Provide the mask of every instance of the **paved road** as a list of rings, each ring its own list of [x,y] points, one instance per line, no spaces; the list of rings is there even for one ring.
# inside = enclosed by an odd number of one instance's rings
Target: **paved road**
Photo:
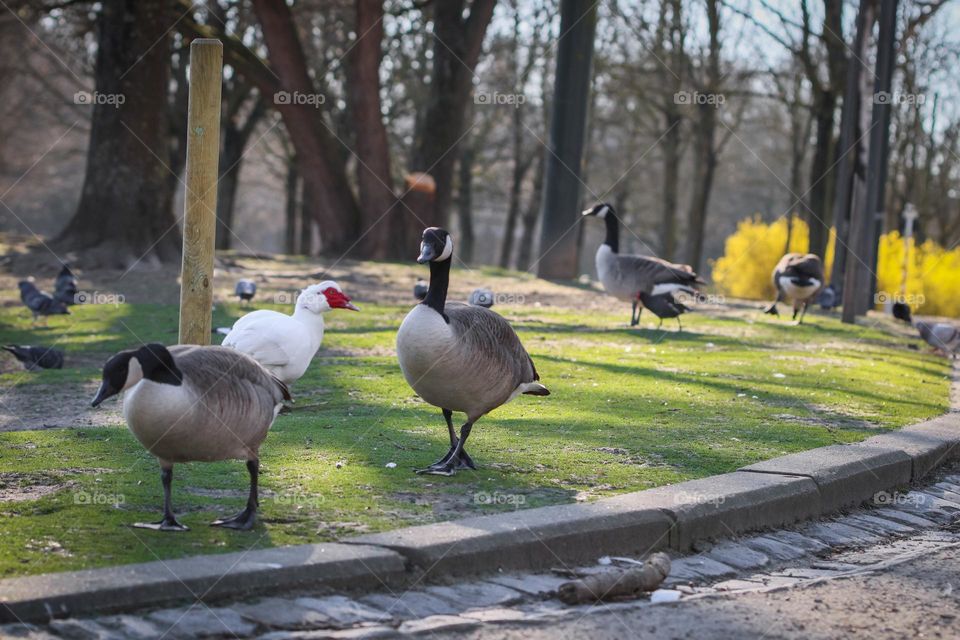
[[[849,578],[835,578],[775,591],[718,595],[668,604],[640,607],[601,607],[577,619],[518,626],[487,626],[455,634],[433,634],[432,638],[504,639],[595,639],[654,638],[658,640],[755,638],[772,639],[868,638],[872,640],[912,638],[960,638],[960,548],[955,544],[937,552],[902,560],[882,571]]]

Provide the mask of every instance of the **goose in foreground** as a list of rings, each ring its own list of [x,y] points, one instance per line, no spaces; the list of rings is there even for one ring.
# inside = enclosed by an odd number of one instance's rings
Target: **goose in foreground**
[[[64,361],[64,352],[50,347],[25,345],[21,346],[13,345],[2,346],[2,349],[9,352],[19,361],[23,364],[25,369],[32,371],[39,369],[61,369]]]
[[[270,310],[256,310],[239,318],[222,342],[222,346],[232,348],[248,355],[258,362],[272,374],[288,385],[302,377],[322,343],[324,328],[323,314],[332,309],[347,309],[359,311],[335,281],[325,281],[305,288],[298,296],[292,316]]]
[[[22,303],[32,312],[34,324],[39,316],[44,316],[66,314],[70,313],[66,306],[63,302],[57,300],[45,292],[39,290],[30,280],[19,281],[20,296]]]
[[[953,357],[960,349],[960,331],[955,327],[946,323],[929,323],[922,321],[916,321],[915,326],[921,338],[933,347],[937,351],[945,356]]]
[[[242,303],[240,304],[247,303],[255,296],[257,288],[254,281],[247,279],[241,279],[236,283],[235,290],[235,294]]]
[[[168,531],[188,530],[174,516],[171,505],[172,470],[174,463],[244,459],[250,476],[250,491],[245,509],[236,515],[214,521],[212,525],[244,530],[253,528],[258,502],[259,448],[289,392],[285,385],[248,356],[223,347],[183,345],[167,348],[160,344],[149,344],[139,348],[120,352],[109,359],[104,366],[101,385],[91,404],[96,407],[106,399],[124,391],[123,415],[136,439],[160,462],[164,499],[164,513],[161,521],[151,524],[138,523],[133,526]]]
[[[676,264],[654,257],[619,254],[619,221],[613,207],[604,202],[582,212],[583,217],[594,216],[603,219],[606,225],[606,238],[596,252],[596,267],[599,278],[606,292],[618,298],[632,303],[631,326],[638,325],[643,305],[660,317],[677,317],[690,309],[677,303],[672,294],[681,291],[693,296],[699,295],[695,285],[704,283],[689,265]],[[660,310],[667,311],[668,315],[661,316],[647,303]],[[676,312],[676,316],[668,314]]]
[[[793,320],[797,319],[798,311],[800,315],[798,324],[802,324],[807,308],[815,298],[823,284],[824,278],[822,260],[814,254],[787,253],[778,263],[773,270],[773,283],[777,293],[775,300],[764,312],[769,314],[778,315],[777,303],[783,301],[793,303]]]
[[[449,476],[464,468],[477,469],[465,449],[465,443],[475,422],[485,414],[523,394],[546,396],[551,392],[541,383],[533,363],[510,324],[502,317],[486,308],[456,303],[446,303],[454,239],[442,228],[430,227],[424,231],[417,263],[430,263],[430,285],[425,300],[408,313],[397,333],[397,350],[400,367],[408,383],[424,401],[441,409],[449,431],[450,449],[439,461],[417,472]],[[467,419],[457,436],[452,421],[453,411],[465,412]]]
[[[76,301],[76,296],[78,292],[78,282],[68,265],[64,264],[55,281],[55,286],[54,299],[66,305],[73,305]]]

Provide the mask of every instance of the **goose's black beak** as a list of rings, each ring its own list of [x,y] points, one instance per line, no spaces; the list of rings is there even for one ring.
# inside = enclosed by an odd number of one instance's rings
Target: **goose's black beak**
[[[100,386],[97,393],[91,403],[91,407],[97,407],[105,400],[119,393],[106,381],[103,381]]]
[[[429,262],[435,258],[437,254],[433,248],[429,243],[425,242],[421,244],[421,252],[417,260],[418,263],[423,264]]]

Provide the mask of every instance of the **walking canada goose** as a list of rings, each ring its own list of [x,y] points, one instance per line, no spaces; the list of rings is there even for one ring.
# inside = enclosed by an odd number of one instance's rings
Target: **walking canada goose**
[[[920,337],[933,347],[938,352],[945,356],[952,357],[960,350],[960,332],[954,326],[944,323],[929,323],[922,321],[917,321],[914,325],[918,331]]]
[[[247,279],[241,279],[236,283],[235,290],[235,294],[241,302],[241,304],[249,302],[255,296],[257,288],[254,281]]]
[[[347,309],[359,311],[335,281],[325,281],[305,288],[298,296],[292,316],[270,310],[256,310],[239,318],[222,342],[222,346],[233,348],[252,357],[271,373],[288,385],[302,377],[322,343],[324,328],[323,314],[332,309]]]
[[[815,298],[824,281],[822,260],[816,255],[812,254],[787,253],[778,263],[773,270],[773,283],[777,293],[775,300],[764,312],[769,314],[778,315],[777,303],[781,301],[791,302],[794,308],[793,319],[796,320],[799,311],[800,317],[798,324],[802,324],[807,308]]]
[[[54,299],[66,305],[73,305],[76,301],[76,295],[78,292],[78,282],[68,265],[64,264],[55,281],[55,288]]]
[[[236,515],[214,521],[212,525],[244,530],[253,528],[258,502],[259,448],[289,392],[283,383],[246,355],[224,347],[183,345],[167,348],[160,344],[149,344],[139,348],[119,352],[104,364],[101,385],[91,404],[96,407],[106,399],[124,391],[123,415],[136,439],[160,462],[164,501],[163,520],[152,524],[137,523],[133,526],[168,531],[183,531],[188,529],[177,521],[171,508],[171,485],[174,463],[244,459],[250,476],[250,491],[245,509]]]
[[[690,310],[674,298],[674,293],[683,292],[695,297],[699,294],[694,285],[705,284],[688,265],[675,264],[655,257],[619,254],[619,221],[613,207],[604,202],[582,212],[583,216],[594,216],[604,219],[606,226],[606,238],[596,252],[596,267],[599,278],[606,292],[618,298],[632,303],[631,326],[638,325],[642,308],[646,307],[661,318],[677,317],[679,323],[679,315]]]
[[[64,303],[55,299],[45,292],[38,290],[36,286],[28,280],[19,281],[20,296],[22,303],[33,313],[33,322],[36,323],[38,317],[42,316],[46,317],[50,315],[71,314]]]
[[[19,361],[24,365],[24,368],[31,371],[39,369],[61,369],[64,361],[64,352],[60,350],[49,347],[23,345],[25,346],[8,345],[1,348],[10,353]]]
[[[465,450],[465,443],[475,422],[485,414],[523,394],[546,396],[551,392],[541,383],[533,362],[510,325],[504,318],[486,308],[458,303],[446,303],[454,239],[443,228],[431,227],[424,231],[417,263],[430,263],[430,284],[425,300],[410,311],[397,332],[397,349],[399,364],[408,383],[424,401],[441,409],[449,431],[450,449],[441,459],[418,472],[449,476],[464,468],[476,469],[475,464]],[[467,420],[457,437],[452,421],[453,411],[466,413]]]

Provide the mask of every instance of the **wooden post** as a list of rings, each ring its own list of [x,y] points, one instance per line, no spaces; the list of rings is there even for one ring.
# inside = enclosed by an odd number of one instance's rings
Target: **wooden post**
[[[179,343],[205,345],[210,344],[211,334],[215,241],[223,51],[221,41],[214,39],[195,39],[190,46],[188,129],[186,153],[186,192],[185,196],[179,330]]]

